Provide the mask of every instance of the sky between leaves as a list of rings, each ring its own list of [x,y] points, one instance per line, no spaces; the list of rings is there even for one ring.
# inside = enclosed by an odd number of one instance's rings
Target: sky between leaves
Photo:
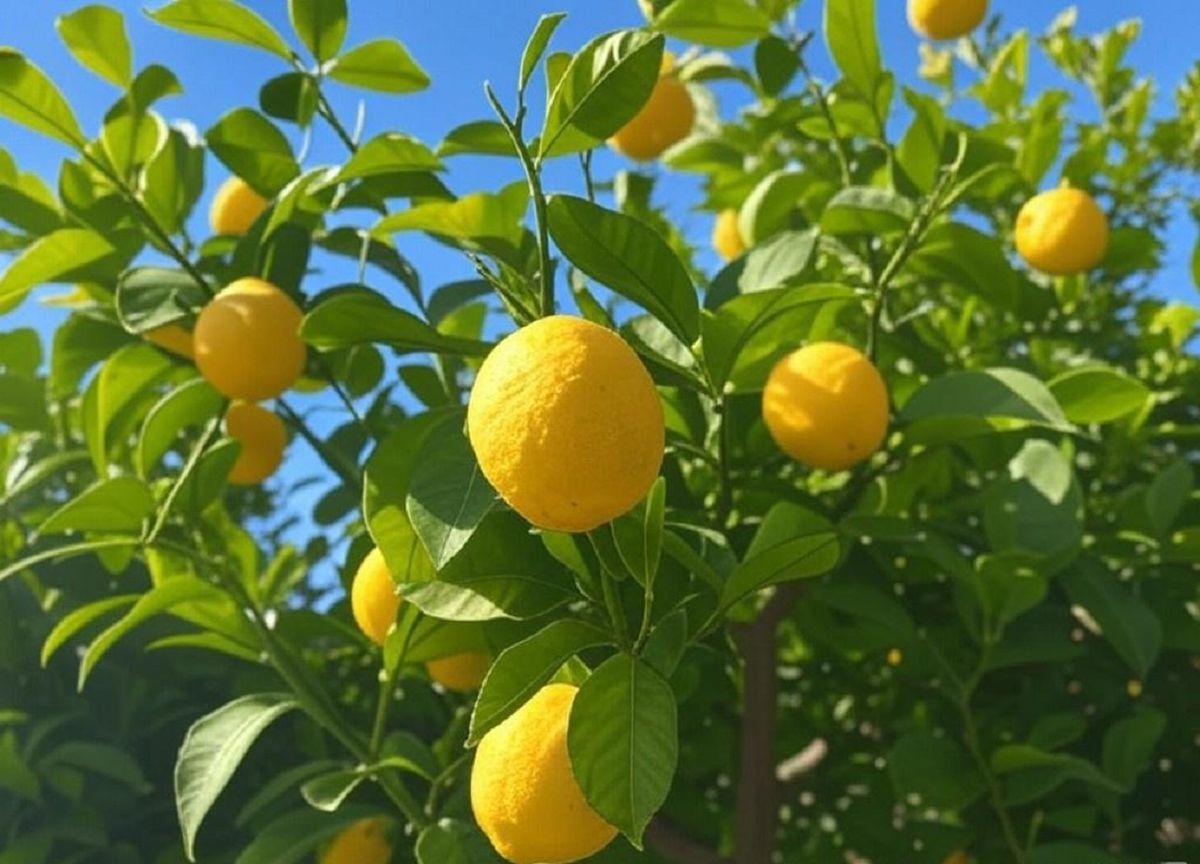
[[[381,35],[400,37],[434,81],[428,91],[399,98],[370,94],[363,138],[396,128],[435,146],[452,127],[469,120],[491,119],[481,84],[490,79],[503,100],[511,104],[521,49],[540,13],[565,10],[569,16],[554,38],[555,50],[576,50],[595,34],[642,23],[635,0],[352,0],[347,46]],[[283,71],[278,58],[247,48],[204,40],[162,28],[141,15],[142,6],[160,6],[162,1],[106,0],[126,15],[137,68],[156,61],[175,70],[186,91],[159,106],[168,120],[188,119],[203,131],[230,108],[257,104],[258,85]],[[1200,3],[1195,0],[1079,0],[1079,32],[1091,33],[1133,16],[1144,20],[1143,35],[1129,55],[1134,67],[1158,80],[1157,107],[1168,109],[1175,85],[1200,57]],[[17,47],[50,75],[70,99],[86,131],[93,133],[116,92],[73,61],[54,30],[54,18],[83,4],[83,0],[0,0],[0,44]],[[886,65],[895,70],[901,82],[922,86],[916,77],[918,41],[907,26],[903,0],[877,0],[881,45]],[[1195,297],[1189,267],[1197,226],[1182,212],[1167,239],[1166,268],[1151,288],[1156,294],[1189,302]],[[475,276],[469,263],[458,253],[409,233],[397,239],[400,250],[416,264],[427,292],[443,282]],[[521,177],[516,161],[482,157],[450,158],[449,186],[460,194],[498,187]],[[711,216],[688,211],[699,189],[692,178],[665,173],[655,194],[698,245],[707,250]],[[53,181],[64,153],[59,147],[0,119],[0,145],[11,151],[21,167]],[[1003,14],[1007,28],[1024,27],[1040,34],[1067,3],[1043,0],[991,0],[991,11]],[[0,324],[0,330],[32,325],[47,335],[63,316],[36,301],[53,289],[41,289]],[[346,158],[340,142],[318,122],[307,164],[334,164]],[[294,442],[281,478],[287,483],[321,470],[316,458],[301,442]],[[576,159],[551,162],[545,183],[548,190],[581,188]],[[243,0],[290,37],[285,0]],[[359,107],[359,94],[335,86],[332,99],[340,116],[352,125]],[[1035,52],[1031,88],[1066,85]],[[802,0],[798,18],[801,28],[820,30],[822,0]],[[735,85],[721,85],[715,90],[724,115],[735,111],[747,95]],[[598,153],[593,170],[604,179],[629,165],[612,153]],[[834,74],[822,40],[817,38],[811,63],[817,75],[829,81]],[[302,517],[327,486],[320,484],[288,498]],[[315,275],[314,289],[353,279],[352,268]],[[205,237],[209,195],[204,196],[192,221],[193,236]],[[210,194],[226,171],[212,159],[207,174]],[[332,411],[314,417],[318,429],[342,422],[341,415]],[[533,118],[540,118],[542,85],[531,86]],[[313,407],[334,406],[331,398],[318,396],[309,401]],[[715,271],[718,259],[707,251],[699,261]],[[296,529],[298,539],[313,535],[307,519]],[[897,108],[896,135],[908,122],[904,112]],[[379,285],[399,302],[401,292]],[[290,135],[299,150],[299,135]]]

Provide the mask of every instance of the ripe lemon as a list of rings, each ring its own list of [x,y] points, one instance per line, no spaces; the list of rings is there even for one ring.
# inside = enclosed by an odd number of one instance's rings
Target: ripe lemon
[[[395,621],[401,602],[389,569],[380,550],[374,547],[363,560],[357,570],[351,586],[351,605],[353,616],[361,631],[376,644],[383,645],[390,629]]]
[[[727,261],[737,258],[746,251],[746,246],[741,235],[738,223],[738,212],[733,209],[726,209],[719,214],[714,225],[712,243],[715,250]]]
[[[889,401],[885,381],[869,359],[853,348],[840,343],[822,342],[806,346],[781,359],[771,372],[763,396],[763,416],[772,437],[786,453],[808,466],[828,471],[844,470],[870,457],[882,443],[888,427]]]
[[[253,403],[239,402],[233,404],[226,413],[224,421],[226,434],[241,443],[241,450],[229,476],[229,482],[235,485],[255,485],[264,481],[276,471],[281,463],[287,443],[287,433],[282,420],[275,414]]]
[[[933,40],[943,40],[954,39],[967,35],[982,23],[987,14],[988,0],[908,0],[908,17],[911,27],[919,34]]]
[[[239,177],[234,176],[227,179],[218,189],[212,202],[209,215],[211,228],[215,234],[240,236],[246,233],[267,207],[269,202]]]
[[[446,689],[457,692],[470,692],[479,688],[490,666],[491,659],[488,655],[478,652],[465,652],[432,660],[426,663],[426,670],[432,680]]]
[[[1100,264],[1106,254],[1109,237],[1108,219],[1092,197],[1079,189],[1061,188],[1039,194],[1027,201],[1018,214],[1015,235],[1018,252],[1033,268],[1050,275],[1061,276],[1084,272]]]
[[[168,324],[147,331],[142,334],[145,339],[160,348],[169,352],[188,359],[192,359],[194,354],[192,333],[188,331],[178,324]]]
[[[588,531],[626,512],[645,496],[657,475],[663,456],[665,429],[662,407],[651,377],[633,351],[616,333],[580,318],[554,315],[534,322],[503,339],[481,365],[468,406],[468,434],[483,473],[500,495],[523,517],[540,528],[571,532]]]
[[[618,833],[589,806],[573,774],[567,747],[568,722],[577,687],[567,684],[551,684],[542,688],[520,709],[485,735],[478,747],[471,775],[471,804],[477,822],[498,853],[512,864],[565,864],[590,857],[608,845]]]
[[[385,819],[368,818],[359,821],[344,830],[335,837],[320,858],[321,864],[386,864],[391,860],[392,846],[387,834]]]
[[[222,394],[233,399],[260,401],[277,397],[294,383],[305,367],[306,349],[298,334],[302,312],[284,292],[269,283],[257,278],[244,278],[231,283],[207,304],[198,317],[194,333],[195,361],[202,375]]]
[[[673,75],[674,57],[670,52],[664,52],[659,78],[648,100],[638,113],[610,139],[609,143],[615,150],[636,161],[651,161],[671,146],[686,138],[692,131],[696,114],[694,102],[686,86]]]

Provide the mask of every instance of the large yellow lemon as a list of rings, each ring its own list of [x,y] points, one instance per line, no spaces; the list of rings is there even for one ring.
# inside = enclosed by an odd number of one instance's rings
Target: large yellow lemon
[[[545,529],[572,532],[588,531],[626,512],[645,496],[657,475],[663,456],[665,430],[662,407],[651,377],[633,351],[615,332],[577,317],[550,316],[526,326],[502,340],[481,365],[470,399],[467,416],[469,437],[485,477],[506,501],[530,523]]]
[[[590,857],[610,843],[618,833],[589,806],[573,774],[567,747],[568,722],[577,687],[566,684],[551,684],[542,688],[520,709],[485,735],[478,746],[471,777],[471,803],[476,820],[499,854],[513,864],[566,864]]]
[[[1108,218],[1092,197],[1079,189],[1060,188],[1039,194],[1025,203],[1018,215],[1015,232],[1016,245],[1021,256],[1034,268],[1049,275],[1061,276],[1084,272],[1100,264],[1106,254],[1109,238]]]
[[[381,819],[368,818],[358,821],[338,834],[320,857],[321,864],[386,864],[391,860],[392,848],[386,829],[386,822]]]
[[[354,577],[351,588],[351,607],[354,618],[361,631],[376,644],[383,645],[399,611],[401,600],[387,565],[379,548],[373,548],[362,561]]]
[[[145,339],[160,348],[169,352],[188,359],[192,359],[194,354],[192,333],[185,329],[180,324],[167,324],[147,331],[142,334]]]
[[[933,40],[946,40],[959,38],[968,34],[981,24],[986,16],[988,7],[988,0],[908,0],[908,18],[911,26],[919,34]]]
[[[212,202],[209,215],[211,228],[215,234],[240,236],[245,234],[267,207],[269,202],[239,177],[234,176],[227,179],[218,189]]]
[[[656,158],[667,149],[687,137],[692,131],[696,114],[695,104],[686,86],[673,75],[674,57],[670,52],[664,52],[659,78],[648,100],[638,113],[610,139],[609,143],[617,151],[636,161],[649,161]]]
[[[738,223],[738,211],[733,209],[726,209],[719,214],[715,222],[712,238],[712,243],[715,250],[727,261],[737,258],[746,251],[746,246],[741,235]]]
[[[281,290],[260,278],[244,278],[231,283],[207,304],[198,317],[194,333],[195,361],[202,375],[222,394],[233,399],[260,401],[278,397],[294,383],[304,369],[306,350],[299,334],[302,313],[295,303]]]
[[[448,690],[459,692],[470,692],[479,688],[491,664],[491,658],[486,654],[478,652],[466,652],[431,660],[426,663],[426,670],[432,680]]]
[[[226,434],[241,443],[241,450],[229,476],[229,482],[235,485],[255,485],[261,483],[273,474],[281,463],[287,443],[287,433],[282,420],[275,414],[253,403],[239,402],[233,404],[227,411],[224,420]]]
[[[806,346],[781,359],[770,374],[763,396],[763,417],[772,437],[786,453],[808,466],[828,471],[844,470],[870,457],[882,443],[888,427],[889,401],[885,382],[870,360],[854,348],[835,342],[821,342]]]

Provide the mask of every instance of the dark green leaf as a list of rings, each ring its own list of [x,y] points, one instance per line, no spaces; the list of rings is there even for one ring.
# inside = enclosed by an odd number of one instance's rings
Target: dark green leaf
[[[1072,603],[1082,607],[1096,623],[1104,637],[1139,678],[1144,678],[1157,659],[1162,643],[1162,627],[1160,621],[1146,604],[1117,581],[1116,577],[1101,566],[1078,567],[1061,575],[1061,579]]]
[[[799,61],[795,49],[785,40],[772,34],[761,40],[756,46],[754,55],[755,69],[763,91],[767,94],[774,96],[784,90],[794,77],[799,67]]]
[[[317,304],[304,318],[301,330],[303,338],[316,347],[323,349],[339,348],[375,342],[387,344],[399,352],[428,352],[482,357],[491,348],[488,343],[445,336],[415,316],[393,305],[380,295],[365,288],[354,288],[340,292]]]
[[[889,773],[898,798],[914,795],[919,797],[921,806],[956,811],[964,809],[984,792],[985,785],[966,752],[954,742],[925,731],[907,733],[894,745],[887,759]]]
[[[830,200],[821,219],[821,230],[833,235],[850,234],[885,235],[905,232],[916,215],[916,209],[911,201],[889,190],[870,187],[852,187],[839,192]]]
[[[265,196],[273,197],[301,172],[284,134],[263,115],[249,108],[238,108],[223,116],[206,134],[206,140],[213,153],[233,172]]]
[[[1130,791],[1135,787],[1138,777],[1150,764],[1157,746],[1167,726],[1167,718],[1162,712],[1152,708],[1139,708],[1132,715],[1111,725],[1104,736],[1102,763],[1104,773]]]
[[[1079,550],[1083,535],[1083,495],[1070,461],[1058,448],[1043,440],[1030,440],[1008,464],[1008,477],[990,485],[985,495],[984,527],[992,548],[998,550],[1020,550],[1037,555],[1060,555]]]
[[[273,78],[265,83],[259,91],[259,105],[262,111],[269,116],[306,126],[310,123],[316,112],[318,104],[318,90],[312,78],[307,73],[291,72]]]
[[[1146,509],[1152,529],[1157,537],[1165,537],[1174,525],[1184,507],[1191,497],[1194,487],[1194,473],[1189,463],[1185,459],[1181,458],[1173,462],[1164,470],[1158,473],[1148,487],[1145,494]]]

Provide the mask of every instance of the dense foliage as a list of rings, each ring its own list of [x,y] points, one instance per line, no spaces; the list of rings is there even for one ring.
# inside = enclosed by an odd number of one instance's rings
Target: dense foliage
[[[561,15],[547,15],[486,102],[436,148],[390,128],[361,141],[327,99],[331,87],[404,95],[430,83],[407,49],[391,35],[346,47],[346,0],[290,0],[288,37],[235,0],[173,0],[148,15],[178,31],[277,56],[280,73],[198,135],[163,116],[185,83],[161,65],[136,69],[120,13],[90,5],[58,19],[72,55],[120,91],[96,136],[84,132],[62,91],[16,49],[0,49],[0,114],[71,149],[52,185],[0,150],[0,307],[10,325],[0,345],[0,862],[299,862],[366,815],[387,817],[397,862],[496,862],[472,818],[468,789],[474,744],[550,680],[578,684],[569,756],[588,803],[624,835],[590,861],[941,862],[961,849],[975,861],[1056,864],[1190,860],[1198,854],[1194,782],[1200,771],[1200,501],[1195,492],[1200,364],[1188,350],[1200,311],[1150,295],[1168,224],[1200,209],[1200,66],[1178,88],[1170,116],[1152,116],[1155,84],[1125,63],[1137,22],[1086,36],[1068,11],[1042,36],[989,23],[956,45],[923,48],[920,88],[900,87],[879,54],[875,15],[903,15],[897,2],[808,0],[822,34],[799,31],[794,0],[654,0],[648,24],[601,36],[573,53],[547,53]],[[667,418],[661,477],[634,510],[585,534],[534,530],[487,487],[463,425],[474,374],[499,337],[557,309],[618,330],[652,374]],[[328,436],[311,431],[304,394],[281,397],[273,407],[326,467],[311,540],[297,548],[287,485],[229,486],[240,445],[221,433],[227,403],[188,359],[145,337],[173,324],[189,330],[212,294],[241,277],[266,278],[301,306],[309,361],[297,391],[321,390],[345,403],[345,423]],[[856,345],[881,369],[894,409],[883,449],[851,471],[811,471],[782,454],[763,425],[760,391],[778,358],[821,339]],[[662,155],[663,168],[700,176],[704,212],[734,211],[745,254],[709,275],[654,191],[658,172],[641,167],[594,177],[590,153],[637,115],[659,79],[666,39],[697,109],[693,133]],[[1013,224],[1023,203],[1060,180],[1095,195],[1113,228],[1104,263],[1084,274],[1044,277],[1014,255]],[[344,600],[326,609],[312,572],[335,566],[347,586],[372,545],[381,548],[404,604],[381,649],[360,633]],[[231,172],[271,203],[245,234],[193,239],[191,215],[213,176]],[[415,230],[463,252],[464,279],[429,290],[395,243]],[[496,658],[477,697],[433,684],[424,663],[467,651]],[[70,311],[48,346],[18,323],[27,294],[47,282],[75,286],[53,301]],[[494,156],[497,187],[458,196],[448,187],[455,158]],[[335,134],[347,148],[341,165],[306,165],[295,148],[305,134]],[[540,169],[553,158],[579,163],[574,188],[544,190]],[[1038,51],[1061,73],[1061,87],[1030,93],[1026,70]],[[357,284],[327,285],[314,261],[358,262]],[[815,80],[807,59],[823,36],[841,78]],[[710,87],[742,100],[717,115]]]

